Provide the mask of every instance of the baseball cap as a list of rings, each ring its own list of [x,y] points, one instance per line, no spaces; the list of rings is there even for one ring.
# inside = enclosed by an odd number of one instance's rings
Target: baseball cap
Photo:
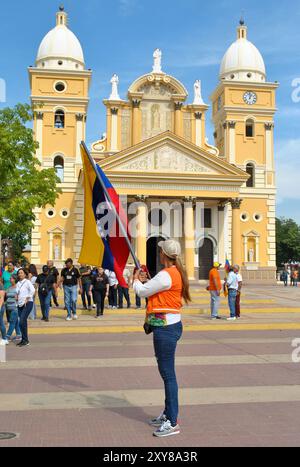
[[[181,247],[178,241],[171,239],[170,240],[160,241],[158,244],[158,245],[162,250],[165,254],[167,256],[170,258],[174,259],[181,254]]]
[[[220,267],[221,265],[222,267],[222,264],[218,262],[214,262],[214,265],[212,265],[216,268]]]

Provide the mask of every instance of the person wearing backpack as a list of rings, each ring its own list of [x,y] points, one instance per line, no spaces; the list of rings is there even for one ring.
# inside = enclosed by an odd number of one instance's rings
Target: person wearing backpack
[[[56,283],[56,277],[52,274],[51,274],[48,266],[44,265],[42,269],[42,273],[38,275],[36,282],[38,289],[38,294],[40,302],[42,314],[42,320],[48,322],[49,322],[49,312],[51,299],[53,291],[54,284]]]

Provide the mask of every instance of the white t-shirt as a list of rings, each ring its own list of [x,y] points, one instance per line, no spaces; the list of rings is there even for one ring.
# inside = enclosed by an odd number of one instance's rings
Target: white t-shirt
[[[109,283],[109,287],[110,285],[111,287],[118,284],[118,279],[117,281],[116,275],[114,271],[105,270],[105,274],[107,275]]]
[[[243,279],[241,274],[239,273],[236,274],[238,282],[238,283],[243,282]]]
[[[237,274],[236,274],[232,271],[231,271],[228,276],[227,281],[228,289],[238,290],[238,281]]]
[[[26,299],[29,301],[33,302],[33,298],[35,293],[35,289],[31,282],[27,279],[23,279],[23,280],[17,283],[16,288],[17,299],[18,305],[19,307],[24,306]]]

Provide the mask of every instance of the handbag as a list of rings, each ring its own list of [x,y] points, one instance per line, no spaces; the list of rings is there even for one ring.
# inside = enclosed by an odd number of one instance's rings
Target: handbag
[[[147,335],[151,334],[153,332],[152,327],[153,326],[149,325],[146,321],[143,326],[146,336]]]

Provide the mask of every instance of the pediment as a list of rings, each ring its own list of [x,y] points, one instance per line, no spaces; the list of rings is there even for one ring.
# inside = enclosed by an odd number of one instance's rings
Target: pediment
[[[202,162],[167,144],[165,144],[160,147],[151,150],[119,165],[113,169],[124,172],[134,172],[136,171],[141,172],[178,173],[189,173],[193,174],[197,173],[202,174],[212,174],[217,172],[203,162]]]

